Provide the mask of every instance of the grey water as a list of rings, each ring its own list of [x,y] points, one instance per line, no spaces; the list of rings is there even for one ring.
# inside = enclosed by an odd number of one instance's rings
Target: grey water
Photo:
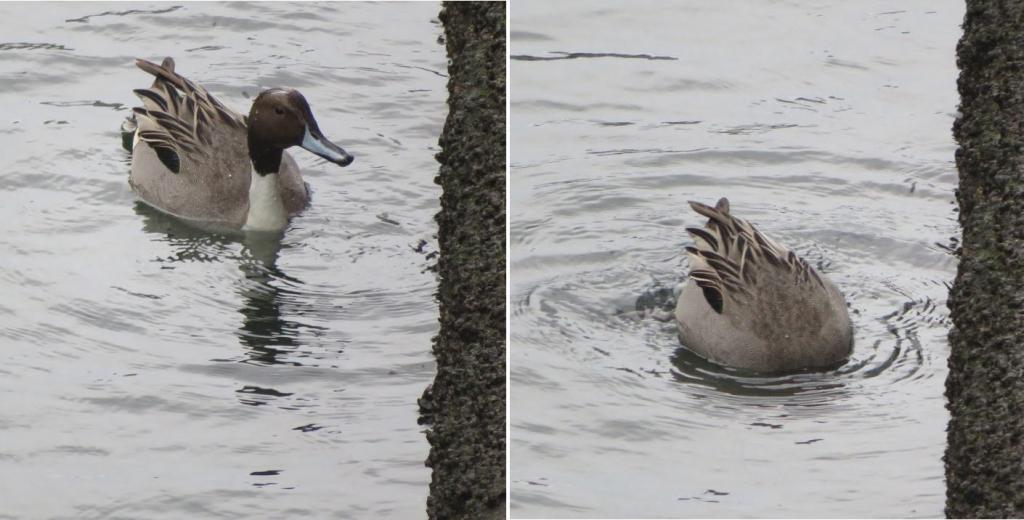
[[[446,113],[446,59],[436,3],[73,3],[0,3],[0,136],[3,142],[0,160],[0,295],[0,518],[422,518],[430,472],[424,465],[428,450],[415,402],[434,375],[430,344],[437,325],[434,221],[440,189],[435,185],[437,141]],[[259,90],[286,85],[304,92],[324,134],[357,157],[345,170],[301,150],[292,151],[313,191],[312,206],[292,222],[282,239],[254,240],[196,230],[136,202],[127,182],[130,157],[121,147],[119,124],[137,101],[131,89],[147,87],[153,79],[134,66],[135,57],[158,61],[173,55],[179,72],[208,89],[228,106],[245,114]]]
[[[957,108],[955,49],[964,8],[959,2],[816,2],[797,0],[754,2],[551,2],[520,0],[511,8],[511,304],[511,509],[513,517],[939,517],[944,511],[945,382],[949,320],[945,304],[959,240],[954,192],[957,180],[951,131]],[[671,289],[686,276],[686,227],[703,223],[685,201],[712,203],[726,195],[734,212],[810,261],[844,291],[855,327],[855,348],[847,364],[831,372],[756,378],[709,365],[681,348],[673,323],[647,318],[646,307],[671,305]]]

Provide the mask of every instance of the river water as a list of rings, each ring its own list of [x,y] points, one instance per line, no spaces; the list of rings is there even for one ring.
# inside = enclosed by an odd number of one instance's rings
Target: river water
[[[514,517],[937,517],[943,514],[944,387],[949,321],[944,301],[955,272],[958,235],[951,126],[957,107],[955,53],[964,6],[953,1],[867,2],[550,2],[516,1],[511,8],[511,498]],[[669,293],[686,273],[686,227],[704,223],[685,201],[715,202],[722,195],[730,198],[733,211],[819,267],[846,294],[855,328],[855,349],[849,362],[833,372],[782,377],[750,377],[715,368],[681,349],[674,326],[637,311]]]
[[[7,226],[0,238],[0,487],[0,518],[423,518],[430,472],[423,464],[429,448],[418,422],[417,399],[434,374],[429,342],[436,329],[434,215],[439,206],[434,156],[446,112],[446,59],[436,3],[270,3],[0,4],[0,97],[3,156],[0,160],[0,215]],[[293,222],[282,240],[247,241],[185,227],[138,204],[128,186],[129,155],[122,149],[118,126],[136,100],[131,89],[147,87],[152,79],[133,65],[135,57],[157,60],[173,55],[179,72],[207,88],[229,106],[245,113],[260,89],[286,85],[303,91],[324,133],[357,157],[345,170],[301,150],[292,151],[314,191],[312,206]]]

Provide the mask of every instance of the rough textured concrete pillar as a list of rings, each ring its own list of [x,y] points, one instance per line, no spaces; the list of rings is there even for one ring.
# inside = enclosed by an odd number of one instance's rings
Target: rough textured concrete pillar
[[[959,147],[955,156],[961,182],[957,193],[963,237],[959,269],[949,300],[954,328],[950,335],[951,353],[946,390],[951,417],[946,455],[947,517],[1024,517],[1024,171],[1024,3],[1019,0],[968,0],[963,35],[958,48],[959,82],[962,115],[953,127]]]
[[[449,59],[449,112],[440,141],[438,184],[442,185],[441,210],[438,214],[440,330],[432,345],[438,368],[436,378],[420,402],[424,421],[432,426],[426,435],[432,447],[426,464],[433,469],[427,508],[430,519],[504,518],[505,496],[505,146],[506,4],[497,2],[446,2],[441,13]]]

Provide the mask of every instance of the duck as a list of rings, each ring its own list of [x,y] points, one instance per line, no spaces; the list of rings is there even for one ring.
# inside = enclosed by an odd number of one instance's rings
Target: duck
[[[247,116],[232,111],[201,86],[175,72],[175,61],[168,56],[158,65],[144,59],[136,59],[137,67],[155,78],[150,88],[133,90],[144,106],[134,108],[122,127],[123,144],[131,153],[130,186],[142,202],[174,217],[206,226],[251,232],[281,232],[291,219],[310,204],[310,188],[303,180],[297,163],[285,149],[299,146],[341,167],[352,164],[354,157],[324,136],[305,97],[297,89],[273,88],[258,93]]]
[[[688,205],[697,213],[709,219],[705,226],[685,228],[695,245],[686,247],[690,265],[689,275],[680,292],[674,312],[680,342],[686,348],[700,356],[721,366],[757,373],[779,373],[826,370],[838,367],[851,355],[853,347],[853,328],[844,297],[838,287],[798,255],[769,238],[747,221],[732,215],[728,199],[722,197],[713,207],[691,200]]]

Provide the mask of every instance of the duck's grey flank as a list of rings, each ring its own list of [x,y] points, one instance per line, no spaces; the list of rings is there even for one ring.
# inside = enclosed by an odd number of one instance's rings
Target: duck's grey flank
[[[181,218],[237,229],[269,231],[283,229],[288,219],[308,206],[310,196],[296,163],[284,149],[293,146],[301,146],[341,166],[351,164],[352,156],[323,137],[304,97],[297,90],[273,89],[262,92],[255,100],[247,118],[226,107],[202,87],[176,73],[173,59],[165,58],[160,66],[142,59],[135,61],[139,68],[155,77],[151,88],[134,90],[144,106],[133,109],[132,119],[123,128],[133,132],[132,161],[130,185],[143,201],[160,210]]]
[[[779,372],[832,368],[843,362],[852,352],[852,325],[843,296],[835,285],[794,253],[764,235],[748,222],[731,215],[727,199],[721,198],[714,208],[697,202],[689,202],[695,211],[709,219],[704,228],[687,228],[696,245],[687,249],[690,260],[690,276],[679,298],[675,313],[680,339],[683,345],[703,357],[724,366],[760,372]]]

